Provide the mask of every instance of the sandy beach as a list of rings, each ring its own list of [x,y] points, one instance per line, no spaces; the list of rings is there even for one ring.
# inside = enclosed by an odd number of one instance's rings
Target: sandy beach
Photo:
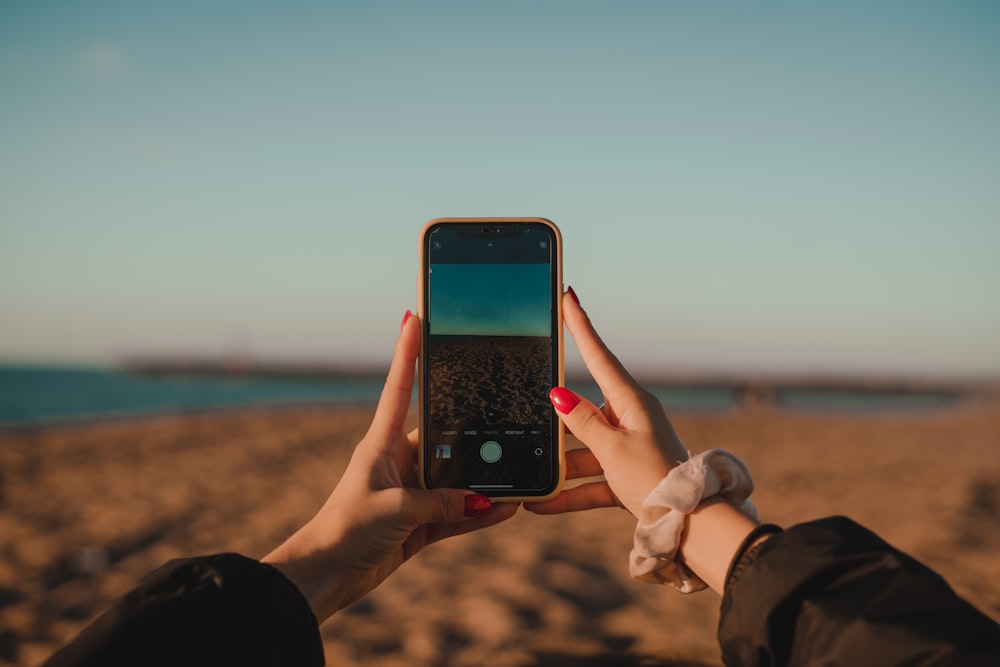
[[[372,414],[361,408],[287,407],[232,410],[104,422],[0,429],[0,664],[36,665],[144,575],[170,558],[228,550],[260,558],[312,514],[331,491]],[[549,518],[522,512],[499,527],[430,546],[359,604],[330,619],[322,628],[328,664],[350,666],[507,666],[632,665],[687,667],[720,664],[715,639],[719,599],[707,591],[688,596],[628,579],[626,563],[634,521],[622,510],[610,509]],[[755,502],[764,518],[785,525],[833,514],[849,515],[942,573],[958,592],[992,617],[1000,619],[1000,396],[992,394],[925,411],[852,414],[793,412],[765,406],[721,412],[679,412],[671,416],[689,450],[724,447],[745,459],[756,480]]]
[[[550,339],[530,337],[522,338],[471,336],[432,344],[430,352],[430,419],[441,424],[460,424],[517,425],[548,424],[552,416],[546,396],[552,384]],[[497,400],[502,393],[505,399]],[[518,388],[512,393],[509,388]]]

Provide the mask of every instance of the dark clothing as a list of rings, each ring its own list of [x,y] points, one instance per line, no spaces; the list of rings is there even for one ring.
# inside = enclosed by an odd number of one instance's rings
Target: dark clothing
[[[324,664],[323,648],[317,622],[307,602],[293,583],[272,567],[237,554],[221,554],[197,558],[170,561],[156,571],[82,632],[74,641],[51,657],[43,667],[130,666],[222,667],[226,665],[295,666],[320,666]]]
[[[735,565],[726,585],[718,634],[724,663],[729,666],[836,665],[850,666],[937,665],[1000,667],[1000,626],[957,596],[940,576],[849,519],[835,517],[795,526],[769,538]]]
[[[848,519],[838,517],[800,525],[773,536],[741,559],[730,575],[723,601],[719,635],[724,663],[730,666],[937,665],[1000,666],[1000,626],[957,597],[939,576]],[[45,663],[45,667],[136,665],[216,666],[220,665],[299,666],[323,665],[323,650],[316,619],[294,585],[271,567],[233,553],[167,563]]]

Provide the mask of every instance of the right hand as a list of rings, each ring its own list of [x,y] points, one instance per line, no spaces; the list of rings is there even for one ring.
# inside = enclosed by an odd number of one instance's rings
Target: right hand
[[[560,418],[570,432],[588,447],[571,450],[566,453],[567,480],[604,475],[604,480],[586,483],[565,490],[552,500],[539,503],[525,503],[525,508],[532,512],[548,514],[620,505],[637,517],[646,497],[671,469],[688,458],[687,451],[678,438],[658,399],[639,385],[601,340],[571,289],[563,297],[564,320],[577,345],[586,366],[603,393],[605,402],[603,410],[584,398],[562,387],[554,388],[550,396]]]

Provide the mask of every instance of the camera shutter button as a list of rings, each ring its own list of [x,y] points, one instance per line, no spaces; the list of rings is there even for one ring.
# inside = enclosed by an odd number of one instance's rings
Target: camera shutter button
[[[501,458],[503,452],[501,446],[496,442],[491,440],[484,442],[480,449],[480,455],[483,460],[488,463],[493,463],[497,461]]]

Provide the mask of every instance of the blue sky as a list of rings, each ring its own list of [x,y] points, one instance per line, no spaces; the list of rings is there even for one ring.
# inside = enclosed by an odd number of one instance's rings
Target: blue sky
[[[1000,6],[989,2],[191,2],[9,2],[0,3],[0,360],[107,363],[128,355],[247,354],[257,358],[386,361],[403,311],[416,303],[417,238],[424,221],[441,216],[543,216],[559,224],[565,242],[565,274],[614,350],[637,371],[1000,377]]]
[[[522,336],[551,337],[551,320],[553,312],[549,292],[552,278],[549,264],[526,263],[520,264],[436,264],[431,264],[430,287],[430,321],[431,333],[449,335]]]

